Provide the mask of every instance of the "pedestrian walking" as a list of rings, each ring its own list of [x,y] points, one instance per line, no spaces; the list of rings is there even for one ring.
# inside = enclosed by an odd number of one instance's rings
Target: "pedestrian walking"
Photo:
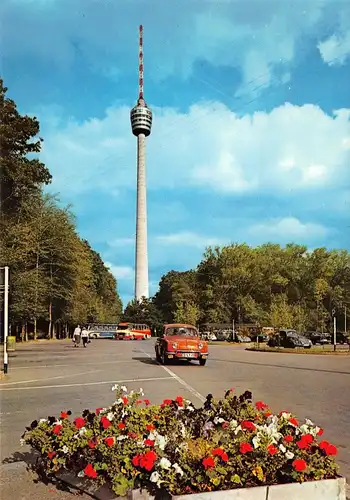
[[[85,326],[82,330],[81,335],[84,349],[87,345],[89,341],[89,333],[86,327]]]
[[[78,347],[80,343],[81,337],[81,330],[80,325],[77,325],[77,326],[74,331],[73,336],[74,347]]]

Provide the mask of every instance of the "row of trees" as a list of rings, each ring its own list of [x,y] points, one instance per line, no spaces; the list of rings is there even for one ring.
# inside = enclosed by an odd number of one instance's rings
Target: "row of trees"
[[[330,250],[319,248],[309,252],[305,246],[290,243],[285,247],[270,243],[254,248],[244,244],[233,244],[227,246],[207,249],[197,269],[184,272],[171,271],[161,278],[158,291],[151,300],[145,300],[139,305],[133,302],[128,305],[124,313],[126,319],[131,320],[142,317],[143,321],[158,324],[162,322],[187,322],[193,324],[216,323],[231,323],[233,319],[239,324],[246,323],[256,323],[264,326],[296,328],[300,331],[314,329],[325,331],[331,327],[332,315],[336,314],[340,330],[345,328],[346,305],[350,303],[350,253],[344,250]]]
[[[48,169],[37,157],[41,149],[42,139],[37,137],[39,130],[39,123],[36,118],[20,115],[13,100],[6,96],[6,89],[0,79],[0,171],[1,177],[0,266],[8,265],[10,269],[10,320],[12,331],[26,336],[30,330],[36,336],[39,330],[44,330],[49,337],[67,330],[74,324],[92,322],[113,322],[118,321],[122,311],[122,305],[117,290],[116,280],[104,264],[99,254],[92,249],[87,241],[81,239],[77,233],[75,219],[69,207],[63,207],[58,198],[44,193],[43,187],[51,182],[51,175]]]

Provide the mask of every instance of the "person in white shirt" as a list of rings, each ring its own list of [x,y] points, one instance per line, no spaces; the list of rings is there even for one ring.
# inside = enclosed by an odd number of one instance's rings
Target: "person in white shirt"
[[[79,343],[80,345],[81,334],[81,330],[80,325],[77,325],[77,326],[74,331],[73,336],[74,347],[78,347]]]
[[[85,349],[89,340],[89,333],[86,327],[84,327],[81,333],[81,335],[83,343],[83,346]]]

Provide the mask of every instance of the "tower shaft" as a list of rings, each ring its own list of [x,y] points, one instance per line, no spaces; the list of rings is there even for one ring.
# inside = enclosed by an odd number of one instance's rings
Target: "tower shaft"
[[[140,133],[137,137],[137,199],[136,222],[136,238],[135,261],[135,299],[140,300],[143,296],[148,298],[149,294],[148,277],[148,261],[147,238],[147,211],[146,178],[146,147],[145,134]]]

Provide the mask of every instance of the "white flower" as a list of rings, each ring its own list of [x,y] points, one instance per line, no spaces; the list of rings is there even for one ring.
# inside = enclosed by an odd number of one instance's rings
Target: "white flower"
[[[42,423],[48,422],[46,421],[48,420],[43,418],[39,420],[39,424]]]
[[[242,429],[241,425],[238,425],[235,429],[234,434],[237,435]]]
[[[162,450],[164,450],[167,442],[167,438],[166,437],[161,435],[156,431],[153,431],[149,434],[148,439],[155,441],[155,444]]]
[[[258,435],[256,435],[252,440],[254,448],[256,449],[257,448],[260,446],[261,441]]]
[[[63,453],[67,454],[69,451],[69,449],[65,444],[62,448]]]
[[[114,414],[113,412],[109,412],[106,417],[107,417],[108,420],[112,421],[114,418]]]
[[[287,452],[286,451],[286,449],[284,445],[282,443],[281,445],[280,443],[279,448],[282,452],[283,453]]]
[[[79,431],[79,435],[82,436],[87,432],[86,428],[84,427],[82,427]]]
[[[314,426],[314,424],[310,419],[306,419],[305,421],[308,426]]]
[[[288,451],[287,451],[285,455],[288,460],[290,460],[294,458],[294,454],[292,452]]]
[[[117,437],[117,441],[121,441],[129,438],[125,435],[121,435]]]
[[[171,463],[167,458],[163,457],[163,459],[162,457],[159,463],[160,467],[164,469],[169,469],[171,467]]]
[[[180,466],[176,463],[175,464],[174,462],[173,467],[175,470],[175,472],[181,476],[183,476],[184,473]]]
[[[85,474],[83,470],[78,473],[78,477],[80,477],[80,478],[85,476]]]
[[[187,409],[188,411],[193,412],[195,411],[193,407],[192,406],[188,406]]]
[[[229,425],[231,429],[235,429],[238,425],[238,422],[234,419],[232,419],[229,424]]]
[[[119,389],[119,385],[117,384],[114,385],[114,387],[113,385],[111,390],[114,391],[118,390]]]
[[[125,393],[129,392],[128,391],[126,386],[121,386],[121,390]]]
[[[223,418],[219,417],[215,417],[214,419],[214,423],[217,424],[219,424],[225,422],[225,420]]]
[[[150,479],[150,481],[157,484],[159,486],[161,482],[160,480],[160,476],[158,472],[156,471],[155,471],[151,474]]]
[[[23,446],[27,443],[25,441],[22,437],[20,440],[20,445]]]
[[[304,434],[305,434],[309,433],[309,429],[308,425],[304,424],[299,427],[299,428],[303,435]]]
[[[144,396],[145,395],[143,390],[141,387],[139,390],[139,394],[140,396]]]
[[[120,398],[116,400],[116,404],[120,405],[118,404],[124,404],[124,401]]]
[[[289,420],[291,417],[291,413],[283,411],[280,416],[283,419]]]
[[[60,420],[58,420],[52,424],[55,426],[56,425],[62,425],[62,421]]]

